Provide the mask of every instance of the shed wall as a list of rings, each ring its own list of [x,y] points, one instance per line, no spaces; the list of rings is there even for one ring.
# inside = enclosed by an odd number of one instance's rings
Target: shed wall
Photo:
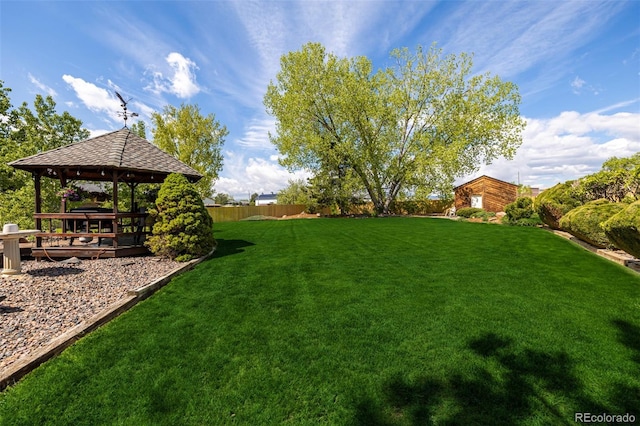
[[[504,211],[506,205],[515,201],[517,197],[517,186],[509,183],[487,177],[482,177],[457,187],[455,193],[455,201],[456,209],[471,207],[471,195],[482,195],[483,209],[487,211],[496,212]]]

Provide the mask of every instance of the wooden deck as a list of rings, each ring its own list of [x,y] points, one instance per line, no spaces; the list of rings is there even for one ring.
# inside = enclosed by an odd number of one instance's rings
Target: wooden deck
[[[37,233],[35,245],[31,249],[31,255],[37,259],[48,258],[65,258],[69,257],[88,258],[104,258],[136,256],[149,254],[148,250],[144,245],[144,240],[151,231],[151,225],[147,222],[148,215],[143,213],[107,213],[76,212],[72,213],[35,213],[36,226],[44,232]]]
[[[20,251],[22,259],[36,258],[38,260],[50,258],[54,259],[74,257],[83,258],[100,258],[127,257],[149,255],[150,253],[148,249],[142,245],[129,244],[125,238],[116,248],[113,247],[110,240],[103,241],[98,247],[97,241],[87,244],[80,243],[76,240],[72,246],[69,246],[69,241],[62,240],[58,241],[43,241],[42,247],[36,247],[36,242],[20,243]],[[0,243],[0,268],[2,265],[3,246]]]
[[[40,247],[31,247],[31,256],[39,260],[49,258],[53,259],[74,257],[83,258],[108,258],[137,256],[150,254],[149,250],[144,245],[119,245],[115,247],[103,243],[100,245],[96,244],[76,244],[78,245],[67,246],[63,245],[55,246],[50,246],[44,245]]]

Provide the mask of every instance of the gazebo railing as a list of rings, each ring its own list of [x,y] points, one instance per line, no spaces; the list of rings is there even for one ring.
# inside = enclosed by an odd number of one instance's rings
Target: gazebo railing
[[[68,213],[34,213],[35,222],[40,224],[40,232],[36,234],[36,246],[42,247],[42,239],[59,239],[68,240],[71,247],[75,240],[83,237],[98,238],[98,245],[102,244],[102,239],[107,238],[112,239],[114,248],[118,247],[118,240],[122,241],[124,237],[131,237],[134,245],[141,245],[143,237],[151,232],[151,225],[148,220],[148,213],[141,213],[72,212]]]

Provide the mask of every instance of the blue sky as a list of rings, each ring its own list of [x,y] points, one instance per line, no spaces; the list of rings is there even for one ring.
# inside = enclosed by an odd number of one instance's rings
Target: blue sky
[[[278,153],[268,140],[268,132],[275,130],[274,118],[267,115],[262,101],[268,82],[276,77],[281,56],[311,41],[322,43],[328,50],[340,56],[367,56],[378,70],[387,66],[392,48],[428,46],[435,42],[447,53],[474,53],[474,72],[490,72],[518,84],[522,96],[521,113],[527,122],[522,145],[513,161],[499,159],[470,176],[461,177],[457,183],[485,174],[505,180],[544,188],[598,171],[603,161],[612,156],[627,156],[640,151],[640,1],[265,1],[85,1],[0,1],[0,78],[9,89],[14,107],[26,101],[31,105],[36,94],[52,95],[61,111],[67,110],[95,135],[121,128],[124,122],[116,114],[120,107],[114,90],[132,99],[128,108],[148,123],[150,114],[168,105],[197,104],[204,115],[212,113],[230,132],[223,147],[224,167],[214,190],[242,199],[255,192],[276,192],[287,185],[288,180],[307,176],[302,170],[291,174],[277,164]]]

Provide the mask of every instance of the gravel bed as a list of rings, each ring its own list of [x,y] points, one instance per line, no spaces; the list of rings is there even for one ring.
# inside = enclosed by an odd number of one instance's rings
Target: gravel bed
[[[81,259],[74,263],[22,261],[22,275],[0,275],[0,373],[20,358],[28,355],[37,348],[44,346],[54,338],[96,314],[105,308],[126,296],[128,291],[138,288],[166,275],[182,264],[172,261],[149,256],[145,257],[115,258],[93,260]]]

